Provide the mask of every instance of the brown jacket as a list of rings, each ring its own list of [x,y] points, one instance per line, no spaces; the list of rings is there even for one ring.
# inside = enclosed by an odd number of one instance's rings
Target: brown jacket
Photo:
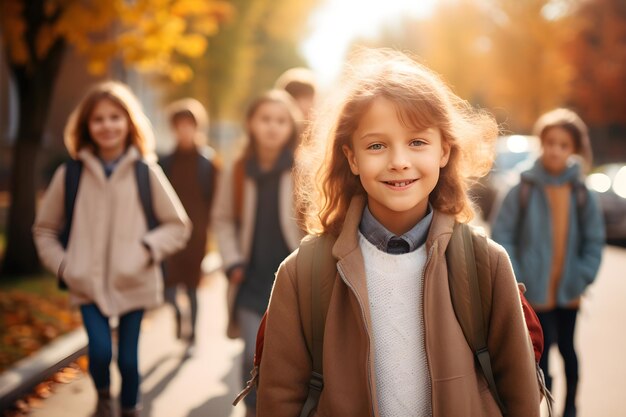
[[[73,216],[73,221],[67,250],[64,250],[58,239],[65,221],[64,204],[65,166],[61,166],[56,172],[38,210],[33,229],[35,242],[40,258],[46,267],[63,278],[69,288],[72,303],[77,305],[95,302],[104,315],[109,316],[123,314],[137,309],[154,307],[162,301],[162,278],[159,262],[172,253],[183,248],[190,234],[191,225],[179,200],[158,165],[150,163],[150,182],[155,216],[161,222],[157,228],[148,231],[144,213],[140,202],[134,170],[134,164],[141,154],[132,146],[121,159],[110,178],[106,178],[100,161],[89,150],[82,150],[78,156],[83,165]]]
[[[350,206],[343,229],[333,249],[333,254],[338,260],[338,269],[329,306],[324,338],[324,387],[317,409],[317,416],[366,417],[379,416],[376,395],[371,322],[363,258],[358,242],[357,231],[364,204],[363,197],[356,197]],[[445,250],[451,236],[454,218],[436,211],[427,240],[428,261],[425,268],[424,299],[425,341],[432,387],[432,408],[434,417],[472,417],[501,415],[455,317],[448,286]],[[297,250],[280,266],[270,302],[258,390],[257,409],[259,417],[298,416],[306,398],[311,370],[311,359],[306,347],[304,334],[310,332],[310,317],[299,317],[299,304],[310,303],[310,287],[298,289],[295,277]],[[540,399],[532,347],[524,321],[516,283],[508,257],[501,247],[490,241],[493,288],[492,313],[487,340],[499,393],[508,410],[507,417],[538,417]]]

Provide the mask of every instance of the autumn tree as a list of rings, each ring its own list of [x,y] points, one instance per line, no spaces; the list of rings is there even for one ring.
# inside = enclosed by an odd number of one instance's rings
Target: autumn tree
[[[178,83],[192,77],[191,67],[180,63],[180,56],[196,57],[203,54],[207,46],[207,38],[217,33],[219,23],[232,13],[232,5],[220,0],[139,0],[135,1],[115,0],[104,1],[92,0],[3,0],[0,4],[0,27],[4,50],[10,73],[16,87],[19,102],[17,132],[14,146],[10,188],[11,204],[8,215],[7,244],[3,267],[4,274],[26,274],[40,269],[30,230],[34,219],[35,199],[35,179],[34,164],[40,146],[56,78],[66,50],[71,47],[87,58],[89,70],[95,74],[103,72],[112,59],[118,60],[126,66],[159,73]]]
[[[615,124],[626,125],[626,3],[622,0],[585,0],[571,17],[566,48],[566,53],[569,64],[575,69],[571,82],[570,104],[579,110],[589,124],[596,125],[608,125]]]
[[[197,74],[204,74],[181,86],[176,86],[172,96],[192,95],[208,104],[212,120],[241,120],[241,115],[250,99],[262,91],[272,87],[275,80],[283,71],[292,66],[306,66],[305,62],[298,52],[298,45],[307,31],[307,22],[310,12],[321,0],[233,0],[232,3],[236,10],[236,18],[222,28],[218,34],[209,40],[209,47],[202,58],[195,60],[190,64]]]

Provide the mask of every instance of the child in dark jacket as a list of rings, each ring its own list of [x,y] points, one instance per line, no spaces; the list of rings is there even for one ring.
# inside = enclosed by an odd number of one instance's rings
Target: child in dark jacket
[[[190,218],[193,228],[190,239],[185,249],[172,256],[165,264],[166,279],[165,284],[165,300],[174,307],[176,322],[176,337],[182,339],[182,313],[176,300],[178,288],[184,289],[189,300],[191,325],[188,335],[189,345],[188,353],[191,353],[196,337],[196,326],[198,311],[197,290],[202,276],[201,263],[206,253],[207,237],[211,209],[215,193],[218,170],[215,151],[207,145],[207,138],[205,132],[208,127],[208,117],[203,105],[195,99],[187,98],[176,101],[169,106],[169,119],[176,141],[176,146],[173,152],[163,157],[160,163]]]

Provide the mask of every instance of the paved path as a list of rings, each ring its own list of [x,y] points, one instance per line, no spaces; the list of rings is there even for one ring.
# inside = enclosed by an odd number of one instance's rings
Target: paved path
[[[226,281],[221,274],[214,274],[206,279],[200,293],[199,339],[196,356],[184,360],[184,345],[174,339],[172,314],[169,309],[163,308],[152,313],[145,322],[140,344],[144,399],[144,417],[243,417],[244,406],[234,408],[229,404],[239,388],[241,342],[228,340],[224,337],[225,319],[224,294]],[[622,417],[626,415],[626,249],[607,247],[599,277],[582,304],[576,341],[579,353],[581,382],[579,393],[579,417]],[[44,402],[41,408],[32,413],[32,417],[89,417],[95,403],[95,393],[88,377],[84,376],[69,384],[60,386],[56,394]],[[554,392],[560,405],[563,398],[563,377],[555,376]],[[554,370],[561,374],[562,364],[556,348],[552,353]],[[118,390],[119,378],[114,370],[114,390]]]
[[[575,339],[579,360],[579,369],[580,381],[578,403],[579,417],[626,417],[626,249],[608,246],[604,251],[602,265],[597,279],[583,300],[579,314]],[[564,398],[564,378],[562,360],[555,346],[550,353],[552,374],[556,376],[553,390],[559,405],[556,410],[561,411]]]
[[[228,340],[225,336],[225,306],[224,302],[225,278],[217,273],[206,278],[199,294],[198,344],[193,357],[185,358],[185,344],[174,339],[174,325],[173,314],[169,308],[162,308],[153,312],[144,320],[140,343],[140,365],[143,377],[142,387],[144,408],[142,416],[159,417],[242,417],[246,409],[241,405],[235,408],[230,405],[239,388],[240,359],[243,346],[241,342]],[[42,407],[31,413],[31,417],[90,417],[95,405],[96,397],[91,380],[85,375],[69,384],[60,385],[54,395],[42,403]],[[116,367],[112,365],[113,393],[119,392],[119,378]]]

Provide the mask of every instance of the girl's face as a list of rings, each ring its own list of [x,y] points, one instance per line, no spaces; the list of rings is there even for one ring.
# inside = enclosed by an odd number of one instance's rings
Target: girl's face
[[[257,149],[264,151],[279,151],[288,143],[293,133],[293,124],[290,113],[284,104],[277,102],[265,102],[258,107],[248,122],[249,131],[256,142]]]
[[[352,147],[344,146],[344,152],[348,160],[352,173],[358,176],[368,196],[368,205],[371,212],[380,222],[393,224],[400,217],[415,224],[425,215],[428,203],[428,197],[438,182],[440,169],[446,165],[449,157],[449,147],[443,144],[440,130],[435,127],[422,130],[416,130],[402,124],[398,117],[396,107],[391,101],[377,97],[362,117],[358,126],[352,137]]]
[[[566,170],[568,159],[576,152],[574,140],[569,132],[563,128],[559,127],[552,127],[544,132],[542,143],[543,152],[541,158],[542,163],[547,171],[553,174],[558,174]]]
[[[102,99],[95,106],[88,120],[88,127],[90,135],[97,147],[99,152],[113,155],[124,151],[129,133],[129,122],[124,110],[120,106],[108,99]]]

